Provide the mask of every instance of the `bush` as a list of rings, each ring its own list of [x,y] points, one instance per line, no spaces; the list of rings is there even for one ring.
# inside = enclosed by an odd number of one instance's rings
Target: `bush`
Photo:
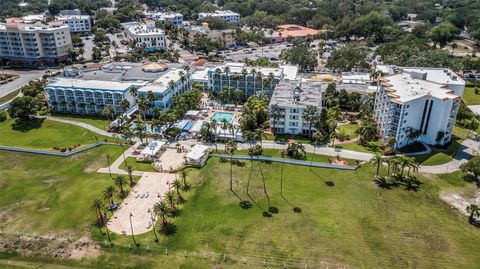
[[[7,112],[5,110],[1,110],[3,111],[0,111],[0,122],[4,122],[7,118]]]

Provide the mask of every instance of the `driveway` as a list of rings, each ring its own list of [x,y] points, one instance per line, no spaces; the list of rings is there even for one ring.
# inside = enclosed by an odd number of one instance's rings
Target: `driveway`
[[[11,70],[4,70],[3,69],[2,74],[13,74],[18,75],[20,76],[16,79],[6,84],[0,86],[0,97],[2,97],[10,93],[27,84],[31,81],[39,78],[46,73],[42,70],[23,71]]]

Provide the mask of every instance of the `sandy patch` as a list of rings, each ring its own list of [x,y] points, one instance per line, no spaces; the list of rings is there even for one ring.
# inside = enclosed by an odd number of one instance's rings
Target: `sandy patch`
[[[153,227],[154,221],[152,221],[152,210],[154,205],[161,200],[164,195],[169,189],[169,183],[173,182],[175,178],[175,174],[163,173],[155,173],[145,172],[128,196],[123,202],[108,223],[107,226],[111,231],[118,234],[131,235],[133,230],[133,234],[141,234],[150,231]]]
[[[474,190],[472,194],[472,191],[456,192],[444,193],[440,195],[441,199],[443,200],[452,206],[458,209],[462,214],[467,215],[466,207],[471,204],[475,204],[480,205],[480,191],[478,190]]]

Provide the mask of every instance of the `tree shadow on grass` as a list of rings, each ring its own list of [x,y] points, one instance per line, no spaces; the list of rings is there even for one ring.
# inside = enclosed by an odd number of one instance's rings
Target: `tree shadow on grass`
[[[335,185],[336,184],[332,181],[325,181],[317,172],[316,173],[314,169],[310,169],[311,172],[317,177],[323,181],[324,181],[324,184],[329,187],[334,187]]]
[[[476,179],[474,175],[470,174],[466,174],[461,178],[466,181],[470,183],[474,183],[478,186],[476,187],[480,187],[480,181],[477,179]]]
[[[16,119],[12,125],[11,125],[13,130],[18,131],[20,131],[24,133],[29,131],[33,129],[40,129],[45,119],[41,119],[33,118],[35,119],[28,120],[20,119]]]

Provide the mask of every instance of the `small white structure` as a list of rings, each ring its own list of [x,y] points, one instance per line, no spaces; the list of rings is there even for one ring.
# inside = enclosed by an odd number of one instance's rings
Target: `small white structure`
[[[202,145],[195,145],[191,150],[185,157],[186,164],[189,165],[199,166],[201,167],[205,165],[206,160],[207,160],[209,155],[208,150],[208,146]]]
[[[166,142],[155,140],[153,141],[151,141],[142,151],[137,159],[139,161],[153,161],[154,158],[158,153],[161,149],[163,149],[166,143]]]
[[[236,24],[241,22],[240,21],[240,14],[237,13],[230,10],[216,10],[216,11],[208,13],[199,13],[198,16],[198,20],[202,20],[209,17],[213,17],[218,18],[227,22]]]
[[[197,119],[200,114],[201,114],[201,111],[197,110],[190,110],[185,113],[185,117],[189,118],[190,119]]]
[[[135,43],[137,47],[145,46],[146,49],[164,49],[166,46],[165,33],[162,29],[156,28],[154,21],[147,21],[146,23],[132,22],[128,22],[120,24],[125,30],[127,37]]]

